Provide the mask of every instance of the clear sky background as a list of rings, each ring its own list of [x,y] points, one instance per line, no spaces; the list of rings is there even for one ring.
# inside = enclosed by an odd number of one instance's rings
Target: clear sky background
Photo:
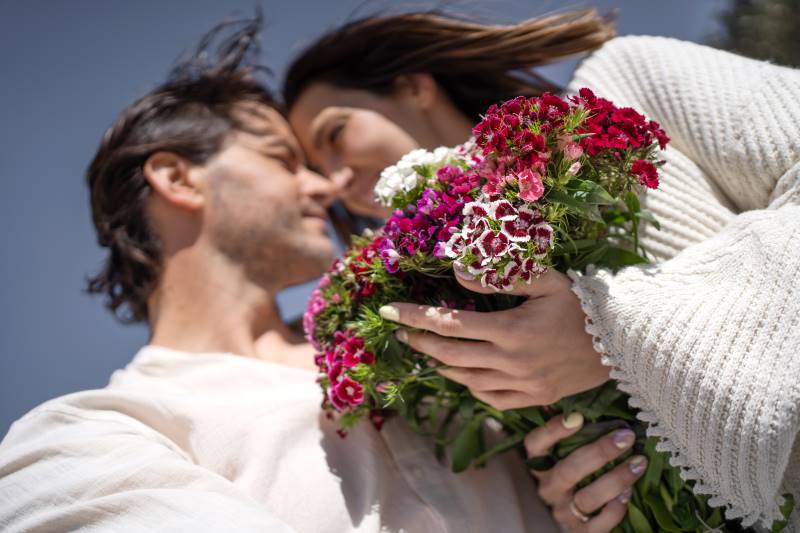
[[[0,436],[4,435],[12,421],[46,399],[74,391],[105,386],[112,371],[125,365],[148,337],[144,326],[123,326],[114,321],[99,300],[83,293],[86,277],[97,269],[104,255],[95,243],[83,173],[104,131],[122,108],[161,81],[177,57],[195,44],[202,34],[228,15],[252,15],[257,0],[70,0],[0,0],[0,233],[2,245],[0,273]],[[603,12],[618,8],[618,33],[664,35],[701,42],[717,29],[716,14],[727,5],[725,0],[604,0],[577,2],[498,0],[463,2],[387,2],[340,0],[261,0],[268,26],[263,33],[263,61],[277,73],[276,86],[290,58],[316,35],[355,16],[406,6],[417,8],[448,7],[482,15],[495,22],[507,23],[568,6],[596,6]],[[282,312],[287,317],[299,316],[310,288],[304,285],[281,294]],[[566,83],[575,65],[574,61],[545,68],[542,72],[558,83]]]

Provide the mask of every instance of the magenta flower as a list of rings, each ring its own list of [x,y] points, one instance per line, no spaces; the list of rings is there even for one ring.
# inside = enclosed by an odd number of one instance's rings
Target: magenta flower
[[[363,386],[348,376],[344,376],[340,381],[333,386],[333,394],[340,402],[346,406],[352,406],[354,407],[360,405],[364,399],[364,393]]]

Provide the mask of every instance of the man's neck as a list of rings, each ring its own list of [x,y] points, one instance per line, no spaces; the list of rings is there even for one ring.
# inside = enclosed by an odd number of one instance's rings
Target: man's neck
[[[186,352],[228,352],[251,357],[263,357],[263,349],[256,345],[261,336],[283,338],[289,344],[294,337],[281,319],[275,300],[275,290],[249,280],[242,266],[231,263],[226,257],[206,253],[199,247],[191,247],[178,251],[166,259],[158,288],[150,299],[151,343]]]

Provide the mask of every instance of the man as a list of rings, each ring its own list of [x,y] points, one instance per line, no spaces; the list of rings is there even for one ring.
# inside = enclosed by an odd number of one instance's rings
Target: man
[[[336,424],[320,414],[320,392],[309,367],[312,352],[280,319],[274,298],[279,289],[315,278],[333,257],[333,246],[325,234],[324,209],[331,198],[330,184],[305,168],[301,151],[267,90],[256,81],[247,62],[259,23],[255,20],[221,43],[215,61],[209,62],[207,45],[174,72],[170,80],[125,109],[104,137],[87,175],[98,242],[110,251],[104,268],[91,282],[90,290],[106,295],[109,308],[130,321],[148,321],[152,338],[127,367],[115,373],[106,389],[80,392],[47,402],[16,422],[0,446],[0,528],[4,531],[50,530],[169,531],[489,531],[555,530],[520,461],[509,455],[483,469],[455,475],[435,460],[428,441],[391,419],[380,432],[369,426],[357,427],[343,440],[336,435]]]

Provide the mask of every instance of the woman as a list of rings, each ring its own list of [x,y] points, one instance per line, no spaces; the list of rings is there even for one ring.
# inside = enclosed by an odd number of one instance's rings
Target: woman
[[[662,174],[662,187],[645,195],[642,203],[660,219],[661,231],[646,225],[643,238],[657,264],[626,269],[616,275],[602,271],[571,280],[553,271],[520,292],[531,298],[518,309],[479,317],[463,311],[459,321],[446,323],[433,311],[399,303],[384,310],[385,316],[434,333],[404,333],[405,341],[450,365],[447,376],[468,386],[477,396],[500,408],[546,403],[604,382],[611,375],[629,392],[663,445],[698,483],[697,491],[712,494],[712,505],[727,505],[727,516],[768,525],[777,517],[784,492],[800,497],[800,354],[800,286],[800,163],[800,73],[689,43],[659,38],[623,38],[610,41],[581,65],[569,89],[587,86],[619,105],[630,105],[661,124],[673,138]],[[285,89],[291,121],[313,162],[344,189],[346,204],[357,214],[376,214],[368,200],[378,171],[410,148],[457,144],[466,140],[478,114],[491,102],[517,94],[536,94],[547,86],[526,69],[608,41],[612,31],[589,13],[562,15],[508,27],[488,27],[420,13],[358,21],[326,36],[303,53],[290,68]],[[569,523],[592,509],[566,493],[571,505],[556,504],[557,515]],[[466,360],[464,355],[477,341],[486,356],[479,362]],[[800,531],[799,513],[794,512],[789,531]]]
[[[458,145],[469,137],[473,122],[494,100],[519,94],[536,95],[558,88],[532,73],[509,77],[503,69],[543,63],[596,47],[614,34],[611,25],[591,11],[580,11],[523,22],[514,32],[518,41],[510,46],[498,42],[509,35],[509,29],[495,30],[492,41],[490,28],[425,13],[358,21],[322,39],[303,54],[291,67],[285,91],[291,120],[311,161],[337,184],[347,210],[362,217],[380,219],[390,214],[374,202],[372,189],[381,170],[412,149],[422,146]],[[550,472],[541,474],[540,494],[555,508],[555,516],[563,522],[588,531],[608,531],[623,518],[630,485],[643,473],[647,461],[637,456],[589,487],[576,493],[574,487],[577,482],[626,450],[630,433],[612,435],[580,450]],[[558,440],[577,432],[583,420],[575,416],[565,422],[560,417],[541,430],[531,434],[527,441],[529,453],[542,456]],[[390,35],[404,36],[369,48],[385,47],[385,53],[377,51],[370,61],[354,61],[362,55],[361,42],[379,42],[391,27]],[[455,69],[449,55],[462,54],[465,47],[472,47],[480,65]],[[451,53],[440,56],[421,53],[432,36],[449,40]],[[486,53],[496,57],[500,53],[524,57],[519,63],[507,62],[501,67],[482,59]],[[468,83],[477,68],[494,69],[493,74]],[[421,56],[432,60],[421,74],[419,64]],[[399,64],[388,68],[387,53],[397,58]],[[602,510],[591,522],[584,513]]]

